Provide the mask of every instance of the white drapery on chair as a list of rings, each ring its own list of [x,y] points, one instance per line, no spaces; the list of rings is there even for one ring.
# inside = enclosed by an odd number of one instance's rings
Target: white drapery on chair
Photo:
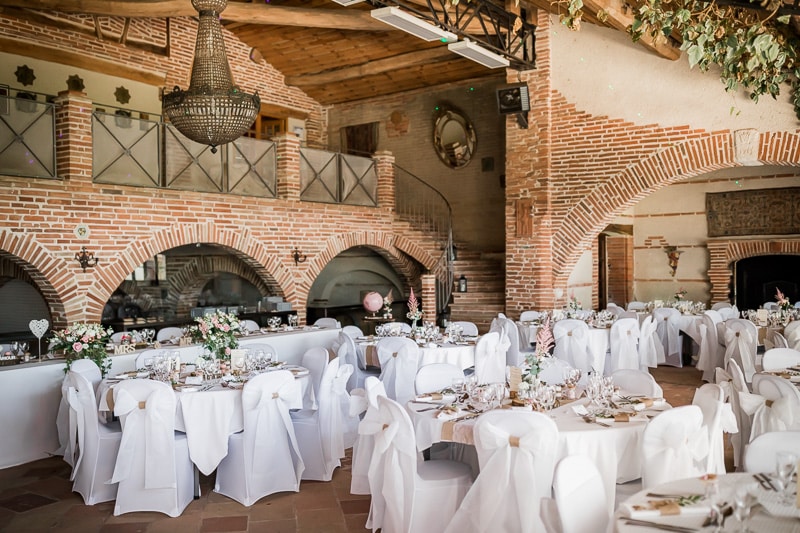
[[[250,506],[263,497],[278,492],[299,491],[300,480],[305,467],[302,459],[289,412],[288,398],[293,398],[296,393],[296,384],[291,371],[279,370],[258,375],[246,383],[242,391],[242,399],[244,419],[244,430],[229,437],[229,452],[217,469],[215,491],[231,498],[246,506]]]
[[[755,373],[755,360],[757,348],[757,341],[758,335],[756,326],[750,321],[746,319],[732,319],[725,322],[726,327],[725,332],[725,338],[726,348],[724,361],[727,368],[728,361],[733,360],[738,364],[744,375],[746,382],[750,383]]]
[[[800,351],[789,348],[773,348],[765,352],[762,359],[762,366],[764,371],[784,369],[800,365]]]
[[[644,430],[643,436],[642,487],[648,488],[674,480],[697,476],[703,474],[705,459],[708,453],[708,434],[702,429],[703,415],[699,407],[691,405],[678,407],[663,412],[651,420]]]
[[[787,338],[788,347],[796,350],[800,350],[800,320],[796,320],[791,322],[784,327],[784,331],[783,335]]]
[[[639,357],[643,364],[651,368],[657,367],[659,361],[664,361],[665,357],[663,347],[657,334],[657,324],[652,316],[647,316],[642,322],[640,328],[639,347]]]
[[[696,368],[703,372],[702,379],[708,382],[713,382],[716,370],[716,368],[724,368],[724,356],[725,350],[718,338],[717,328],[717,324],[722,321],[719,313],[713,310],[705,311],[698,328],[701,336],[700,348]]]
[[[520,322],[529,322],[537,320],[541,317],[541,312],[534,310],[526,310],[521,313],[520,318]]]
[[[485,334],[479,338],[475,348],[475,375],[479,383],[496,383],[505,382],[506,354],[511,343],[508,337],[496,331]]]
[[[545,383],[553,385],[558,384],[563,384],[568,376],[569,371],[573,369],[566,361],[553,357],[546,357],[542,362],[542,366],[538,378]]]
[[[301,361],[301,365],[309,370],[309,375],[315,399],[319,397],[321,384],[323,376],[329,361],[329,352],[324,347],[314,347],[308,349],[303,355]]]
[[[724,308],[730,308],[731,304],[728,302],[717,302],[712,305],[711,309],[717,311]]]
[[[663,391],[650,373],[645,371],[633,369],[620,369],[611,374],[614,384],[620,388],[621,392],[634,395],[643,395],[650,398],[663,398]]]
[[[723,432],[730,433],[737,433],[738,429],[735,417],[730,404],[724,402],[724,392],[720,385],[706,383],[696,390],[692,403],[701,408],[703,415],[703,426],[708,435],[709,443],[709,451],[705,466],[705,473],[722,474],[726,473],[724,457],[724,445]]]
[[[776,431],[761,434],[750,443],[745,454],[744,463],[744,470],[747,472],[760,473],[771,473],[775,471],[776,459],[777,451],[792,450],[796,451],[800,449],[800,431]]]
[[[592,371],[602,374],[604,368],[597,368],[588,349],[588,338],[589,334],[588,325],[581,320],[573,319],[565,319],[556,322],[553,328],[553,334],[555,342],[554,356],[567,362],[574,368],[580,369],[585,376]]]
[[[455,321],[450,323],[460,327],[463,335],[468,336],[479,336],[479,331],[477,326],[474,322],[468,321]]]
[[[543,526],[539,514],[539,500],[550,495],[558,443],[558,431],[554,421],[544,414],[533,412],[493,411],[480,416],[473,429],[480,466],[480,473],[446,530],[446,533],[508,533],[526,531],[542,531]]]
[[[378,341],[376,347],[381,367],[380,379],[383,383],[388,397],[404,405],[415,396],[414,382],[419,365],[420,350],[416,342],[406,337],[387,337]]]
[[[644,302],[638,301],[632,301],[627,304],[626,309],[626,310],[631,311],[646,311],[648,305]]]
[[[513,366],[519,366],[525,361],[525,354],[533,349],[529,346],[522,346],[521,343],[519,330],[516,323],[510,319],[503,317],[499,317],[494,319],[490,328],[490,332],[498,332],[502,341],[503,336],[507,337],[508,341],[507,351],[504,355],[504,365]]]
[[[403,322],[389,322],[384,324],[384,329],[387,331],[397,331],[402,334],[410,334],[412,329],[410,324]]]
[[[354,340],[365,337],[363,331],[358,327],[354,325],[347,325],[342,328],[342,332],[348,335]]]
[[[724,322],[725,321],[739,318],[739,312],[736,306],[734,304],[733,306],[721,308],[717,310],[720,314]]]
[[[353,452],[351,471],[351,484],[350,493],[355,494],[370,494],[368,475],[369,466],[372,457],[374,445],[374,436],[380,429],[381,424],[378,409],[378,397],[387,395],[383,383],[376,377],[368,377],[365,384],[365,389],[361,389],[363,396],[359,397],[354,394],[351,398],[351,414],[366,411],[358,427],[358,436],[353,448]],[[363,403],[363,407],[358,403]]]
[[[292,412],[291,417],[299,449],[305,467],[301,479],[323,481],[330,481],[335,469],[341,465],[340,460],[345,454],[344,434],[345,428],[345,420],[341,409],[340,394],[347,394],[344,386],[353,368],[349,365],[340,366],[340,360],[336,358],[328,362],[323,374],[317,398],[318,410],[301,410]],[[338,379],[339,387],[335,386]]]
[[[596,466],[588,457],[581,455],[567,456],[559,462],[556,468],[554,477],[553,492],[559,514],[562,533],[583,533],[591,531],[601,533],[607,530],[610,518],[604,482]]]
[[[730,360],[727,366],[727,373],[730,377],[730,384],[729,399],[737,424],[738,432],[731,435],[731,442],[734,454],[734,464],[739,470],[743,464],[745,451],[750,440],[753,414],[758,407],[763,401],[759,396],[750,394],[743,374],[736,361]]]
[[[68,390],[72,381],[67,373],[62,382],[61,390],[62,394],[56,421],[59,444],[59,448],[54,454],[63,455],[65,461],[73,467],[76,452],[74,439],[70,440],[69,435],[75,435],[74,427],[76,420],[75,416],[70,414]],[[101,370],[92,359],[76,359],[70,366],[70,371],[83,375],[90,383],[95,393],[102,378]]]
[[[328,329],[332,329],[341,328],[340,322],[334,318],[330,317],[324,317],[318,319],[314,322],[314,326],[319,326],[317,327]]]
[[[471,469],[465,464],[444,460],[421,461],[416,449],[414,429],[408,414],[401,405],[386,397],[378,397],[380,428],[374,435],[375,445],[369,471],[369,480],[372,496],[367,527],[375,531],[379,528],[386,533],[425,533],[444,530],[461,503],[471,484]]]
[[[98,423],[97,404],[93,385],[84,375],[71,370],[65,378],[66,388],[68,428],[68,450],[72,461],[73,469],[70,479],[74,481],[72,490],[81,494],[86,505],[93,505],[97,503],[113,500],[117,497],[118,487],[116,483],[109,483],[112,477],[122,435],[119,424],[115,423],[106,425]]]
[[[113,390],[114,414],[120,417],[123,430],[112,481],[119,483],[114,512],[115,516],[129,512],[144,511],[160,512],[172,517],[179,516],[192,500],[194,492],[194,468],[189,455],[189,449],[185,434],[175,432],[175,395],[170,386],[162,382],[151,380],[128,380],[118,383]]]
[[[156,335],[156,339],[159,343],[163,343],[165,341],[171,341],[182,338],[184,334],[182,329],[178,327],[166,327],[158,330]]]
[[[606,311],[612,313],[615,317],[619,318],[621,314],[621,313],[625,312],[625,309],[619,306],[614,303],[609,302],[606,306]]]
[[[653,310],[654,321],[656,324],[656,331],[664,349],[664,361],[659,360],[659,363],[663,363],[672,366],[679,367],[683,367],[682,356],[682,345],[683,339],[679,329],[680,312],[676,309],[672,308],[657,308]]]
[[[778,331],[774,330],[768,332],[765,340],[764,345],[767,350],[774,348],[789,348],[788,340]]]
[[[800,430],[800,391],[787,379],[777,376],[766,374],[756,374],[753,379],[753,393],[763,398],[763,403],[757,407],[754,412],[751,433],[751,441],[762,434],[774,431]]]
[[[631,318],[623,318],[615,321],[612,326],[610,332],[609,346],[610,354],[610,367],[605,369],[605,373],[610,373],[620,369],[646,369],[647,365],[640,361],[638,348],[640,329],[638,320]]]
[[[342,364],[348,364],[353,366],[354,371],[348,380],[347,387],[348,392],[358,388],[364,388],[365,380],[370,376],[380,376],[380,371],[376,369],[371,370],[367,369],[365,361],[360,357],[353,339],[346,333],[340,332],[338,338],[339,347],[337,351],[338,357],[342,360]]]
[[[452,387],[454,379],[464,379],[464,373],[458,366],[446,363],[432,363],[419,368],[415,378],[415,387],[416,395],[439,391],[447,387]]]

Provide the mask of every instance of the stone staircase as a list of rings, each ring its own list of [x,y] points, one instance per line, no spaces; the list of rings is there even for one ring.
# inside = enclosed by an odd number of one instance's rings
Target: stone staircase
[[[450,312],[450,321],[466,320],[473,322],[477,325],[481,334],[488,332],[492,319],[496,317],[499,312],[503,312],[505,307],[505,263],[503,254],[487,254],[463,249],[459,247],[457,251],[457,260],[453,262],[455,279],[455,285]],[[458,291],[458,285],[461,274],[467,278],[468,292],[464,293]]]

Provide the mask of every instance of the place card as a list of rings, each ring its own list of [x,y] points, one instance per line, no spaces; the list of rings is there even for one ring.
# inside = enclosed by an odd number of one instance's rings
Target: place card
[[[181,337],[179,340],[179,346],[188,346],[192,344],[192,341],[190,337]]]
[[[509,372],[509,390],[512,392],[516,392],[519,390],[519,386],[522,381],[522,371],[520,367],[511,366]]]
[[[769,317],[769,310],[765,309],[758,309],[756,312],[757,321],[759,325],[765,325],[768,323]]]

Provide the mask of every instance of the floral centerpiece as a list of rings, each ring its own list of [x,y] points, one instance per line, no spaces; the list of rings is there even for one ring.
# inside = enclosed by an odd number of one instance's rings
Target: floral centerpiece
[[[189,334],[194,341],[202,344],[209,353],[211,358],[218,359],[230,359],[231,349],[236,349],[239,344],[236,333],[241,331],[241,322],[236,315],[220,312],[214,314],[196,318],[196,325],[189,327]]]
[[[778,304],[779,310],[786,312],[790,311],[792,309],[792,305],[790,301],[780,290],[776,288],[776,300]]]
[[[679,289],[679,290],[675,292],[674,297],[675,300],[679,302],[684,300],[687,294],[688,293],[686,289],[682,288]]]
[[[410,292],[410,296],[408,301],[408,305],[409,311],[406,316],[412,321],[412,330],[416,329],[416,325],[417,321],[423,317],[423,311],[419,309],[419,303],[417,299],[414,294],[413,287]]]
[[[78,359],[90,359],[96,363],[104,377],[112,364],[107,352],[106,346],[110,341],[111,335],[115,332],[110,328],[105,328],[99,324],[78,323],[72,325],[61,331],[55,333],[51,340],[50,349],[56,351],[63,351],[66,358],[66,365],[65,372],[70,369],[72,362]]]
[[[576,318],[578,311],[582,310],[582,305],[580,301],[576,297],[573,292],[569,298],[566,311],[568,318]]]
[[[538,376],[542,369],[543,362],[551,356],[550,352],[555,343],[550,322],[550,317],[548,316],[539,328],[536,337],[536,347],[535,351],[526,355],[527,370],[523,372],[523,380],[520,386],[520,390],[524,391],[529,390],[534,383],[538,381]]]
[[[392,314],[393,292],[391,288],[385,297],[383,297],[383,304],[384,318],[390,319],[392,318]]]

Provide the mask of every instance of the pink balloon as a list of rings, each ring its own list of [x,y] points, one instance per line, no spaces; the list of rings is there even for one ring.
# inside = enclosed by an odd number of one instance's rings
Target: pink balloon
[[[366,310],[373,313],[379,311],[383,306],[383,297],[378,293],[373,291],[366,294],[363,300],[363,305]]]

